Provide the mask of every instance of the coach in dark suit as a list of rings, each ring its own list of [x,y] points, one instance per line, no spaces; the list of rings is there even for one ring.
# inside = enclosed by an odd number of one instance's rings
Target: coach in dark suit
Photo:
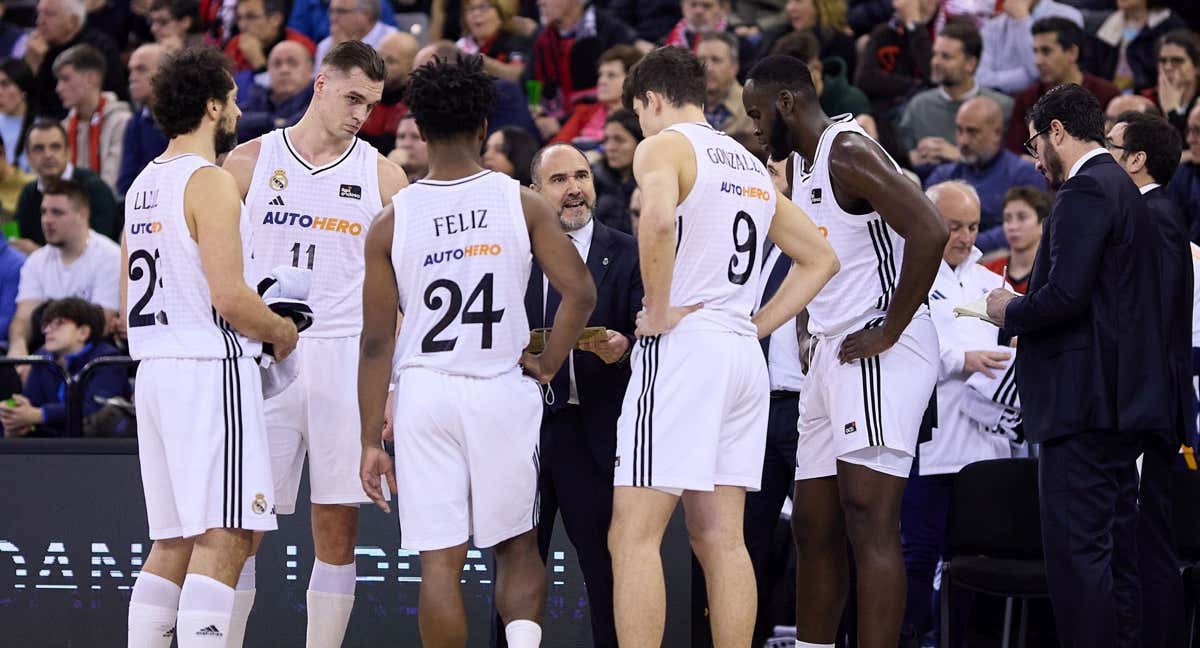
[[[532,187],[556,208],[565,231],[584,257],[597,289],[597,302],[587,325],[608,328],[606,340],[576,349],[549,384],[540,445],[540,500],[539,545],[544,561],[547,557],[557,511],[561,511],[564,528],[577,554],[587,587],[594,644],[597,648],[617,648],[613,608],[613,580],[607,535],[612,509],[616,425],[630,373],[628,358],[632,346],[636,312],[641,309],[643,293],[636,240],[591,218],[596,197],[589,164],[583,154],[571,144],[548,145],[535,155],[531,168]],[[552,326],[560,295],[548,286],[535,262],[526,295],[526,309],[531,328]]]
[[[1136,112],[1119,115],[1108,135],[1108,150],[1125,170],[1143,195],[1159,233],[1160,283],[1172,389],[1169,393],[1172,434],[1147,437],[1139,491],[1139,513],[1137,539],[1142,600],[1142,647],[1178,647],[1183,645],[1183,584],[1178,571],[1177,553],[1171,524],[1170,469],[1179,458],[1178,448],[1194,434],[1191,334],[1192,325],[1193,273],[1186,220],[1165,189],[1179,162],[1182,146],[1178,131],[1161,117]]]
[[[1027,438],[1040,444],[1039,477],[1045,565],[1060,640],[1066,648],[1099,648],[1137,645],[1140,620],[1136,543],[1138,480],[1135,461],[1149,438],[1171,436],[1173,400],[1160,292],[1158,229],[1137,187],[1104,147],[1103,112],[1094,97],[1078,85],[1066,84],[1048,91],[1028,113],[1029,152],[1058,191],[1037,256],[1027,294],[1018,298],[998,289],[988,296],[988,314],[1002,322],[1007,334],[1017,336],[1017,374]]]

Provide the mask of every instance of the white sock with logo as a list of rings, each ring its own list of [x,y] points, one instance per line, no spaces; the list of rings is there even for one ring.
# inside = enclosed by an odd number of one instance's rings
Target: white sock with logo
[[[315,559],[306,598],[308,606],[308,620],[306,640],[306,648],[339,648],[342,644],[353,607],[356,582],[356,563],[344,565],[331,565]]]
[[[143,570],[139,575],[132,590],[128,615],[128,648],[169,648],[174,637],[177,611],[181,588],[169,580]]]
[[[234,604],[230,630],[227,642],[228,648],[241,648],[244,642],[244,638],[249,616],[253,607],[256,591],[256,571],[255,556],[249,556],[245,562],[235,589]]]
[[[512,621],[505,626],[505,633],[509,648],[539,648],[542,635],[542,631],[539,624],[531,620],[520,619]]]
[[[180,598],[177,626],[177,637],[179,648],[224,648],[229,635],[235,595],[235,590],[212,578],[198,574],[189,573],[185,579]]]

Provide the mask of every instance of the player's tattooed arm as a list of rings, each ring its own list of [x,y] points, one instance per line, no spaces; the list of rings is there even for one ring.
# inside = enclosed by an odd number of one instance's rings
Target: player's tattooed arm
[[[769,335],[786,322],[793,320],[841,268],[835,252],[814,224],[800,208],[787,198],[780,194],[768,235],[771,240],[793,260],[793,264],[773,297],[756,312],[752,319],[757,326],[759,338]]]
[[[233,174],[237,184],[240,197],[244,200],[249,191],[261,144],[261,140],[257,138],[248,142],[242,143],[227,155],[221,167]]]
[[[379,154],[377,166],[380,195],[384,207],[390,206],[394,195],[408,185],[407,175],[400,166]]]
[[[386,479],[391,492],[397,491],[392,460],[382,446],[392,356],[396,341],[399,299],[394,267],[390,258],[394,224],[394,208],[388,205],[376,218],[369,229],[364,251],[365,272],[362,296],[363,314],[358,371],[358,394],[360,413],[362,452],[360,479],[366,493],[384,512],[391,512],[381,488],[381,477]]]
[[[829,160],[832,179],[839,195],[854,201],[866,201],[905,242],[903,260],[894,295],[882,326],[853,333],[845,339],[839,352],[839,360],[845,363],[880,354],[895,344],[928,294],[940,264],[948,235],[944,222],[919,187],[899,173],[880,147],[869,139],[849,133],[838,134],[833,143]]]

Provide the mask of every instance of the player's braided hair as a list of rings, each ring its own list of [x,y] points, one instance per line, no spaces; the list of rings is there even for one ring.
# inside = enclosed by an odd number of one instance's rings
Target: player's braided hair
[[[454,61],[436,57],[426,65],[416,68],[410,75],[406,91],[405,102],[427,140],[446,139],[476,132],[484,123],[495,102],[497,93],[492,77],[484,71],[482,58],[476,55],[458,55]]]

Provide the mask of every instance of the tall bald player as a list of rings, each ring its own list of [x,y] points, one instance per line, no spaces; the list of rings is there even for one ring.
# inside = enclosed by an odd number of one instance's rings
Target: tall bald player
[[[308,456],[315,558],[307,594],[308,612],[307,647],[318,648],[341,646],[353,604],[356,579],[354,556],[359,504],[369,501],[357,476],[361,454],[356,385],[366,233],[376,215],[407,182],[404,171],[356,136],[381,96],[385,76],[384,63],[376,52],[360,41],[348,41],[333,47],[321,62],[309,108],[296,126],[277,130],[237,147],[224,164],[234,174],[244,200],[243,221],[248,253],[247,278],[255,284],[281,264],[313,271],[309,303],[314,312],[314,325],[304,332],[298,348],[299,377],[286,390],[265,402],[278,513],[293,513],[304,460]],[[254,565],[251,557],[239,581],[237,614],[244,624],[254,600]],[[240,632],[229,645],[240,646]]]
[[[858,575],[859,643],[865,648],[896,647],[905,604],[905,572],[898,529],[901,500],[915,453],[922,421],[936,382],[939,351],[937,336],[925,301],[939,266],[948,235],[942,219],[917,186],[900,174],[898,165],[848,115],[831,119],[822,112],[808,69],[785,56],[765,57],[750,71],[743,100],[761,143],[775,161],[799,153],[790,159],[792,194],[819,226],[841,261],[841,270],[808,306],[810,331],[816,339],[801,405],[793,520],[797,549],[797,581],[806,595],[798,597],[797,647],[833,646],[848,588],[846,537],[853,546]]]
[[[837,259],[812,222],[786,198],[777,196],[765,166],[732,138],[708,126],[704,118],[705,78],[701,63],[685,48],[665,47],[651,53],[631,69],[623,91],[623,105],[634,110],[647,137],[636,150],[633,169],[642,193],[639,251],[646,306],[636,317],[638,341],[631,357],[632,375],[618,420],[613,509],[608,541],[613,559],[615,618],[619,643],[623,648],[660,647],[665,619],[665,595],[660,552],[663,532],[679,500],[683,500],[691,544],[706,576],[715,648],[744,648],[751,643],[756,613],[755,580],[742,533],[745,492],[760,487],[769,408],[769,381],[759,339],[795,317],[837,270]],[[759,278],[767,237],[795,261],[774,297],[751,318],[759,297]]]

